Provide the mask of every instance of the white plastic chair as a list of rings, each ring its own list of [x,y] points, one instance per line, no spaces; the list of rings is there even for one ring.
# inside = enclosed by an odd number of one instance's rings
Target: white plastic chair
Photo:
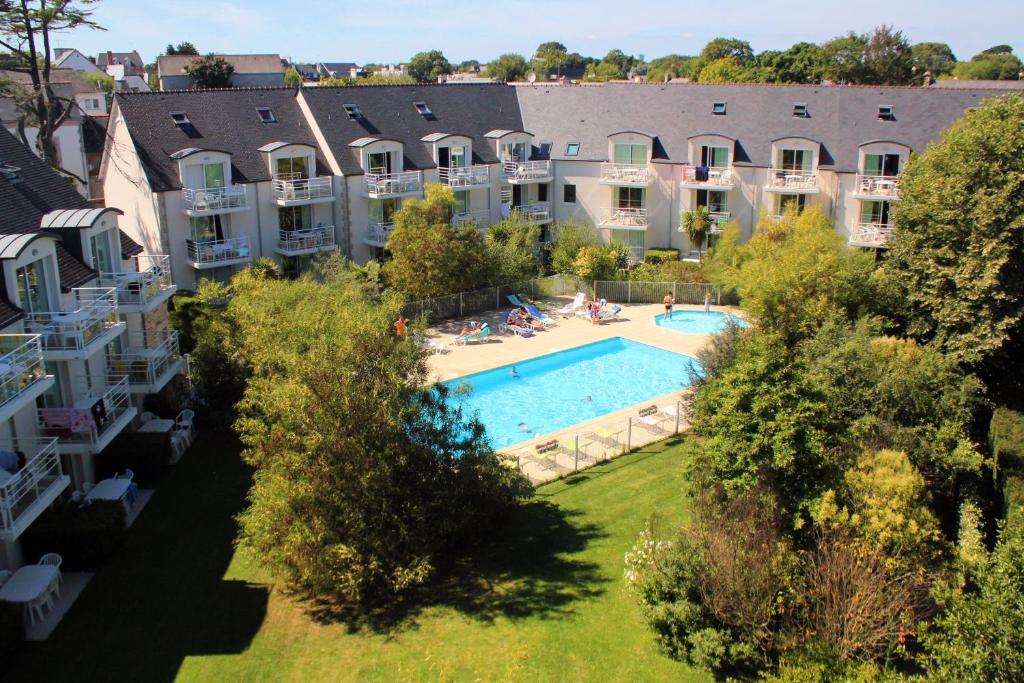
[[[180,430],[186,430],[188,434],[188,442],[190,444],[195,435],[195,429],[194,424],[195,412],[191,409],[183,409],[178,415],[175,421],[175,429]]]
[[[121,473],[116,475],[114,479],[126,479],[130,481],[134,479],[134,474],[133,470],[127,468]]]
[[[51,593],[56,593],[57,597],[60,598],[60,587],[63,583],[63,577],[60,571],[60,567],[62,563],[62,557],[56,553],[46,553],[39,559],[38,565],[44,565],[53,566],[58,570],[56,578],[49,588],[47,594],[43,597],[43,601],[48,608],[52,609],[52,600]]]
[[[56,553],[45,553],[40,559],[38,563],[40,565],[44,565],[53,566],[59,569],[62,563],[62,557]]]
[[[85,493],[79,490],[75,490],[72,494],[71,498],[72,502],[78,504],[82,503],[85,497]]]
[[[140,423],[145,424],[150,421],[157,418],[152,412],[146,411],[139,414]]]
[[[187,449],[189,444],[187,431],[184,429],[176,429],[171,436],[171,445],[175,462],[179,460]]]

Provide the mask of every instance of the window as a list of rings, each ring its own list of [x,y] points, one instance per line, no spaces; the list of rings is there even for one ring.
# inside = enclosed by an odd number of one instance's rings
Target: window
[[[615,197],[615,208],[624,209],[628,208],[635,209],[639,209],[644,207],[644,188],[617,187]]]
[[[712,168],[728,168],[728,163],[729,151],[727,147],[719,147],[707,145],[701,146],[701,166]]]
[[[580,143],[574,142],[569,142],[566,146],[565,156],[572,157],[577,157],[580,149]]]
[[[528,156],[526,143],[522,142],[516,143],[506,143],[502,145],[502,150],[501,154],[503,161],[522,162],[526,161]]]
[[[309,178],[309,171],[308,158],[304,156],[287,157],[276,159],[276,170],[275,175],[279,177],[284,177],[290,179],[304,179]]]
[[[287,231],[309,229],[311,226],[311,221],[310,206],[279,207],[279,229]]]
[[[797,213],[801,213],[805,208],[807,195],[803,194],[780,194],[777,199],[776,214],[781,215],[792,207],[796,208]]]
[[[454,194],[455,201],[453,210],[455,214],[466,214],[469,210],[469,191],[456,191]]]
[[[224,240],[224,232],[221,220],[221,216],[217,215],[202,217],[193,217],[190,219],[191,235],[193,241],[201,243]]]
[[[345,111],[348,115],[350,119],[356,119],[362,116],[361,112],[359,108],[356,104],[352,103],[347,103],[343,105]]]
[[[537,189],[537,202],[548,202],[548,184],[538,184]]]
[[[639,144],[614,144],[614,163],[621,164],[639,166],[647,165],[647,146]]]
[[[573,184],[564,184],[563,187],[563,202],[565,203],[576,204],[576,186]]]
[[[396,198],[391,198],[387,199],[370,200],[368,204],[368,212],[370,223],[373,224],[391,223],[394,219],[394,214],[401,208],[400,200]]]
[[[467,147],[463,146],[453,146],[449,148],[448,159],[450,168],[463,168],[468,165],[467,152]]]
[[[43,260],[39,259],[20,268],[16,272],[20,303],[21,307],[30,312],[42,312],[50,309],[45,271]]]
[[[714,213],[724,213],[728,211],[727,198],[727,192],[721,191],[697,190],[696,201],[696,206],[703,206],[707,207],[709,212]]]
[[[889,223],[889,202],[885,201],[861,201],[860,223],[886,225]]]
[[[541,142],[539,146],[539,154],[540,158],[545,159],[549,157],[552,144],[551,142]]]
[[[387,152],[381,152],[379,153],[372,153],[368,155],[368,169],[370,174],[379,175],[391,174],[391,155]]]
[[[870,176],[879,176],[894,177],[899,174],[900,166],[900,156],[897,154],[865,154],[864,159],[864,174]]]
[[[799,103],[795,104],[794,103],[793,114],[794,117],[803,118],[808,118],[809,114],[808,107],[806,103]]]
[[[191,123],[186,113],[182,111],[172,111],[170,115],[175,125],[180,126],[190,125]]]
[[[432,115],[432,112],[428,106],[425,102],[420,101],[418,102],[414,102],[414,106],[419,114],[425,117]]]
[[[712,113],[715,115],[725,115],[727,108],[727,102],[714,102],[712,108]]]
[[[106,231],[90,238],[90,248],[93,268],[101,273],[110,273],[114,272],[113,263],[113,256],[110,248],[109,231]]]
[[[885,121],[895,121],[894,107],[891,105],[879,105],[878,110],[878,119]]]
[[[806,150],[800,150],[784,149],[779,151],[778,166],[779,170],[788,171],[799,172],[803,174],[809,174],[813,173],[813,152]]]
[[[259,107],[255,109],[257,113],[261,122],[266,123],[276,122],[276,119],[271,109],[267,107]]]

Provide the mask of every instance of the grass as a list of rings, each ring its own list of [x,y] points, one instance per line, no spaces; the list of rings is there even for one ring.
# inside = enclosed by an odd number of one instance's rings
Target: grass
[[[242,507],[251,474],[238,460],[236,443],[208,436],[201,439],[156,493],[115,560],[96,576],[49,642],[30,645],[8,671],[10,680],[234,681],[273,680],[460,681],[464,680],[595,681],[707,680],[704,676],[660,654],[622,580],[623,555],[651,515],[677,523],[687,514],[681,490],[680,447],[662,443],[540,488],[535,499],[517,510],[495,537],[444,573],[444,577],[414,596],[390,623],[360,629],[312,616],[293,599],[273,588],[272,580],[249,556],[233,549],[234,515]]]

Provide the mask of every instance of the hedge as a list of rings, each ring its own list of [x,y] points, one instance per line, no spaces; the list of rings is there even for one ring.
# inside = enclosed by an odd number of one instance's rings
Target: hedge
[[[995,410],[991,419],[988,438],[993,460],[993,467],[1001,484],[1004,507],[1004,514],[1011,510],[1024,505],[1024,414],[1001,406]]]
[[[675,248],[652,248],[645,251],[644,258],[647,263],[657,264],[669,261],[678,261],[680,257],[679,250]]]

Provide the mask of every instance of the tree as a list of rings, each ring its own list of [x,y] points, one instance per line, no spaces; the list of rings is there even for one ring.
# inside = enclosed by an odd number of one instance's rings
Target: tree
[[[550,73],[554,73],[558,74],[561,69],[565,67],[568,60],[568,52],[566,46],[561,43],[554,41],[549,41],[540,44],[535,51],[531,62],[531,66],[536,73],[543,75]]]
[[[757,65],[767,71],[767,80],[774,82],[793,83],[819,83],[822,79],[823,62],[822,48],[815,44],[806,42],[800,42],[783,51],[766,51],[759,54],[757,58]]]
[[[1012,96],[990,99],[951,126],[940,141],[912,158],[901,175],[900,202],[893,216],[893,242],[882,273],[895,282],[909,302],[911,311],[905,323],[909,332],[922,339],[932,340],[965,366],[978,370],[991,386],[1012,387],[1020,378],[1018,358],[1024,347],[1024,193],[1022,189],[1024,174],[1024,98]]]
[[[231,78],[234,73],[234,66],[222,57],[211,53],[205,56],[194,59],[185,67],[185,73],[192,78],[193,86],[198,89],[231,88],[232,84]]]
[[[757,79],[755,75],[735,57],[730,56],[718,59],[707,64],[700,70],[697,81],[711,83],[725,83],[750,82]]]
[[[909,42],[901,32],[890,26],[883,25],[875,28],[868,38],[864,53],[865,83],[892,85],[902,85],[910,82],[914,74],[911,47]]]
[[[971,58],[970,62],[960,62],[954,67],[953,76],[962,80],[1020,80],[1024,65],[1016,55],[1008,52],[999,52],[993,53],[983,52]]]
[[[452,227],[451,220],[454,204],[454,195],[451,189],[435,184],[428,184],[424,200],[407,201],[395,215],[395,227],[386,245],[391,257],[382,268],[383,276],[391,287],[414,299],[430,298],[475,289],[491,281],[493,277],[483,238],[475,224]]]
[[[576,270],[576,262],[578,254],[584,246],[598,244],[598,235],[593,226],[581,224],[570,220],[553,226],[551,230],[552,239],[546,246],[549,253],[551,267],[556,273],[574,274]]]
[[[104,73],[86,72],[81,74],[87,82],[108,95],[113,93],[115,88],[115,81],[113,77]]]
[[[517,282],[537,277],[541,272],[538,244],[541,234],[541,227],[515,210],[509,217],[489,227],[485,236],[485,242],[496,285]]]
[[[452,66],[440,50],[433,50],[418,53],[412,57],[407,66],[409,75],[419,83],[436,83],[439,77],[453,73]]]
[[[987,55],[1004,55],[1013,53],[1013,49],[1010,45],[1004,44],[1000,44],[982,51],[980,54]]]
[[[922,77],[925,72],[930,72],[933,78],[951,74],[957,62],[955,55],[947,44],[935,42],[921,42],[913,45],[911,49],[911,58],[915,71],[915,76]]]
[[[303,84],[303,80],[302,76],[295,67],[290,67],[285,71],[284,78],[284,85],[287,87],[301,87]]]
[[[868,45],[868,37],[851,32],[846,35],[835,38],[822,45],[822,74],[824,78],[837,83],[859,84],[865,82],[866,74],[865,55]]]
[[[703,248],[707,239],[711,224],[711,217],[707,206],[698,206],[695,210],[682,213],[680,229],[685,233],[690,243],[698,252],[700,261],[703,262]]]
[[[99,0],[62,0],[53,4],[42,0],[23,0],[16,2],[9,0],[0,4],[0,45],[9,51],[13,60],[12,70],[28,74],[31,82],[28,87],[9,83],[3,86],[14,98],[18,115],[17,128],[19,136],[27,147],[31,147],[26,131],[27,126],[37,128],[34,145],[42,159],[55,170],[82,183],[88,182],[61,168],[55,137],[59,128],[71,114],[76,105],[73,99],[57,97],[51,81],[51,35],[81,28],[104,30],[92,18],[93,11],[89,8]]]
[[[653,83],[676,78],[692,78],[696,75],[692,71],[692,66],[697,57],[672,54],[652,60],[648,65],[648,80]]]
[[[723,38],[719,37],[712,40],[705,45],[699,56],[700,60],[705,64],[729,57],[734,58],[742,64],[751,64],[754,60],[754,54],[749,42],[733,38]]]
[[[487,74],[492,77],[505,82],[521,81],[525,80],[528,69],[528,65],[525,59],[520,55],[511,53],[502,55],[487,65]]]
[[[169,43],[165,49],[164,54],[169,56],[176,55],[193,55],[197,56],[200,54],[196,47],[190,42],[185,41],[177,43],[177,47]]]
[[[463,61],[458,64],[457,68],[460,73],[468,72],[474,70],[478,70],[482,66],[479,60],[473,59],[469,59]]]

